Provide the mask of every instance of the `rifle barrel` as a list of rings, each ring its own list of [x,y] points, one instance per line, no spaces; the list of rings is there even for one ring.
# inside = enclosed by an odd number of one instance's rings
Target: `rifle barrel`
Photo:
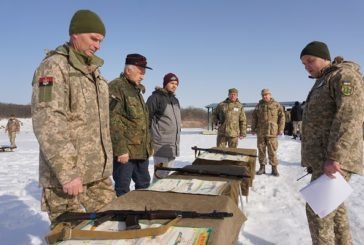
[[[182,216],[182,218],[201,218],[222,219],[225,217],[232,217],[233,215],[232,213],[224,212],[219,212],[215,210],[210,213],[200,213],[193,211],[167,210],[146,210],[142,211],[128,210],[106,210],[108,211],[87,213],[77,212],[67,212],[62,214],[56,218],[56,222],[66,222],[88,220],[96,220],[101,219],[104,221],[109,220],[120,221],[125,221],[127,217],[133,215],[138,217],[138,219],[146,219],[150,220],[157,219],[168,219],[175,218],[178,216]],[[105,220],[105,216],[108,218]]]

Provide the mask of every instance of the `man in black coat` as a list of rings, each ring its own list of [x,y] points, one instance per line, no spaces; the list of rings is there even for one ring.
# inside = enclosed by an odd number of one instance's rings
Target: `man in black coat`
[[[298,136],[301,140],[302,124],[302,118],[303,110],[298,101],[296,101],[294,106],[292,107],[291,112],[291,118],[293,125],[293,139],[296,139]]]

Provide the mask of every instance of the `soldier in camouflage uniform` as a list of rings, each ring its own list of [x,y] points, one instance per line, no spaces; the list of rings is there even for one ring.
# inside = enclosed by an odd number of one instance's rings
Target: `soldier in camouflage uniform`
[[[47,211],[52,225],[56,225],[55,218],[66,211],[82,212],[87,211],[95,211],[101,208],[115,197],[110,176],[112,172],[112,149],[109,129],[108,86],[98,69],[103,63],[101,59],[94,55],[105,35],[105,27],[99,16],[88,10],[79,10],[74,15],[71,21],[69,29],[70,41],[50,52],[47,55],[35,72],[32,84],[33,88],[32,99],[32,115],[33,129],[40,146],[39,167],[39,173],[40,183],[43,188],[41,204],[42,211]]]
[[[277,136],[282,135],[284,131],[285,121],[285,113],[283,107],[271,97],[271,93],[269,89],[263,89],[261,92],[262,98],[256,106],[253,112],[251,129],[253,134],[257,134],[258,160],[259,160],[260,168],[257,172],[257,175],[265,174],[265,165],[267,164],[266,155],[266,149],[268,149],[268,154],[269,162],[272,166],[272,175],[279,176],[277,168],[278,162],[276,152],[278,148],[278,143]]]
[[[307,97],[303,114],[302,137],[302,164],[310,169],[312,173],[311,182],[323,174],[333,178],[336,172],[341,173],[348,182],[352,173],[363,175],[363,147],[362,128],[364,116],[364,83],[357,64],[337,57],[331,64],[330,53],[325,43],[315,41],[310,43],[302,50],[300,58],[307,71],[316,81]],[[346,208],[343,204],[324,218],[319,218],[306,203],[306,210],[312,241],[314,245],[338,244],[343,245],[352,243]]]
[[[5,133],[8,132],[8,135],[10,143],[10,147],[13,148],[17,148],[15,141],[16,137],[16,135],[20,130],[20,125],[22,125],[22,121],[21,123],[18,119],[16,119],[14,114],[12,114],[9,119],[5,128]]]
[[[235,87],[228,90],[228,98],[218,104],[212,115],[212,122],[218,127],[217,142],[217,147],[222,147],[237,148],[238,144],[238,139],[243,139],[246,135],[246,117],[243,105],[240,102],[238,98],[238,91]]]
[[[118,197],[130,191],[130,183],[132,178],[135,183],[135,189],[147,188],[150,183],[150,177],[148,169],[149,162],[149,158],[152,154],[152,148],[149,127],[149,115],[148,110],[142,95],[146,91],[141,82],[144,78],[145,73],[145,69],[151,69],[147,64],[146,58],[139,54],[129,54],[126,58],[124,72],[117,78],[110,82],[109,86],[110,92],[110,118],[111,136],[113,147],[114,160],[113,165],[113,176],[115,183],[115,190]]]

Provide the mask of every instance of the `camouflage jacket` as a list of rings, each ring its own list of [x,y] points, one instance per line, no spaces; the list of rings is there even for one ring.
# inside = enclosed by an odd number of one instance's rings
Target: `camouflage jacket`
[[[256,132],[258,137],[277,137],[279,132],[283,132],[285,124],[285,113],[281,105],[272,98],[269,102],[265,102],[264,100],[260,100],[256,106],[253,112],[252,117],[252,124],[251,126],[252,132]]]
[[[228,97],[227,99],[219,103],[213,113],[212,118],[212,122],[217,125],[219,125],[218,130],[218,134],[229,137],[240,137],[238,136],[246,137],[246,117],[243,105],[238,101],[232,102]]]
[[[149,114],[141,92],[145,88],[141,85],[137,86],[134,82],[130,81],[121,73],[120,77],[115,79],[109,83],[110,97],[110,123],[111,135],[114,157],[128,153],[130,159],[134,160],[139,159],[139,160],[148,159],[151,154],[152,156],[152,149],[149,128]]]
[[[329,67],[323,70],[320,77],[316,81],[308,95],[303,114],[302,131],[302,147],[301,152],[303,165],[312,167],[314,171],[323,171],[323,162],[329,159],[334,160],[340,163],[342,168],[348,171],[360,174],[363,174],[363,143],[364,99],[364,85],[362,76],[359,71],[359,65],[347,61],[333,62]]]
[[[20,121],[16,119],[9,119],[5,129],[5,131],[12,132],[19,132],[20,130]]]
[[[108,87],[106,82],[99,72],[98,68],[104,62],[96,56],[92,57],[91,65],[87,66],[79,61],[74,52],[70,47],[66,44],[50,52],[37,69],[33,77],[32,110],[33,129],[40,145],[39,170],[40,183],[45,187],[54,187],[68,182],[79,176],[85,184],[110,176],[112,172],[112,149],[109,131],[108,94]]]

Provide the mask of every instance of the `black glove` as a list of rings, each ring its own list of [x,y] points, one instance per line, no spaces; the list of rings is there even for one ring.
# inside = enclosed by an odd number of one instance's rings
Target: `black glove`
[[[311,166],[308,166],[306,169],[307,173],[312,174],[313,170]]]

